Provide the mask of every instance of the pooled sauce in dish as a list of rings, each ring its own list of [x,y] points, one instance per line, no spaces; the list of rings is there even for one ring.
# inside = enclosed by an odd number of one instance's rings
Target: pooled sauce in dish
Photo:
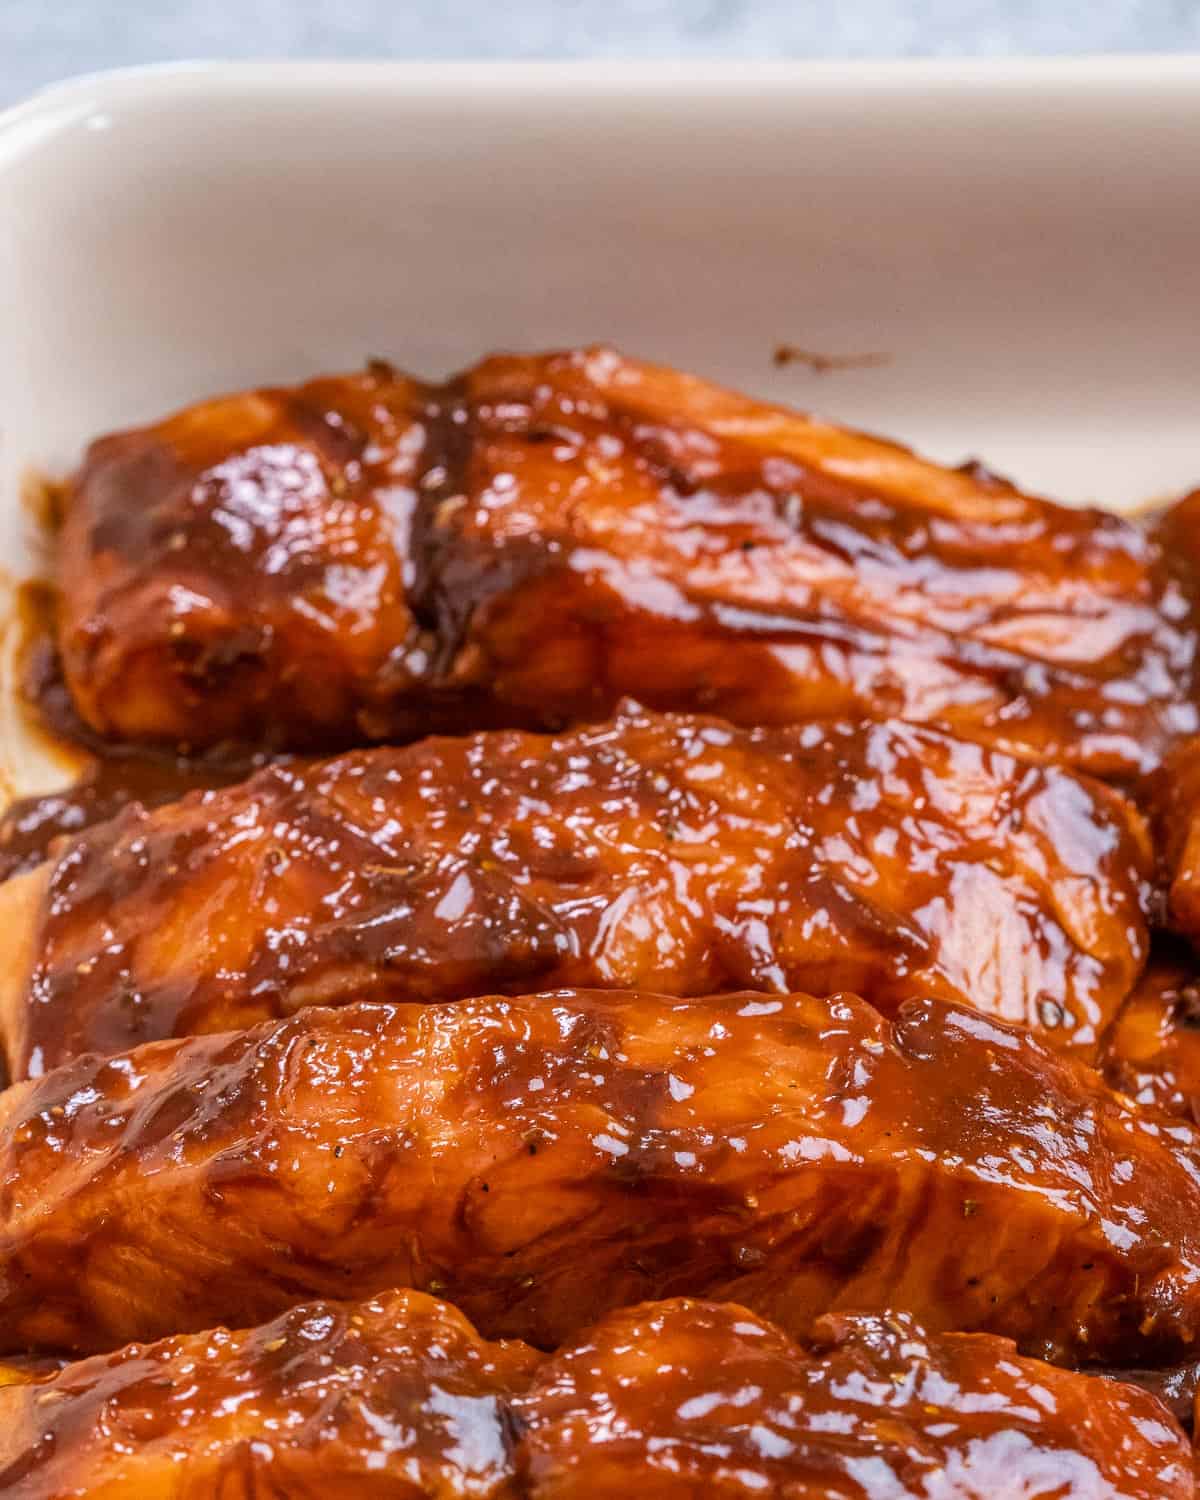
[[[21,631],[20,656],[21,707],[31,733],[50,745],[61,758],[79,761],[81,769],[75,780],[59,789],[15,799],[0,816],[0,882],[37,866],[49,855],[57,839],[73,835],[113,817],[134,802],[149,810],[177,800],[192,790],[217,788],[242,779],[273,758],[264,755],[234,757],[215,752],[193,757],[107,741],[90,730],[77,715],[63,679],[54,637],[54,590],[42,581],[22,583],[17,593],[16,628]]]
[[[237,776],[221,777],[214,767],[166,759],[159,761],[148,758],[99,758],[75,784],[58,791],[16,800],[0,818],[0,881],[35,867],[48,856],[56,840],[108,820],[134,801],[150,809],[172,802],[192,790],[225,784]]]

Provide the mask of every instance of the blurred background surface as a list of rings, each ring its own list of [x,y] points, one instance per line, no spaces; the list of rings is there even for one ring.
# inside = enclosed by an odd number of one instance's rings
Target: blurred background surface
[[[42,85],[79,72],[128,64],[202,57],[255,58],[371,57],[386,58],[860,57],[1043,54],[1200,50],[1200,0],[0,0],[0,105],[12,102]]]

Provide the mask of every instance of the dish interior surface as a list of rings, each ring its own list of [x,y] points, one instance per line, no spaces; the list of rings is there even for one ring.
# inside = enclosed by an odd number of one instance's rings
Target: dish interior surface
[[[1135,513],[1200,484],[1196,436],[1199,58],[1194,62],[733,68],[300,66],[170,68],[79,80],[0,118],[0,860],[10,973],[0,978],[0,1161],[8,1202],[0,1266],[0,1471],[32,1495],[209,1482],[355,1494],[363,1474],[433,1494],[609,1495],[628,1472],[662,1494],[784,1485],[789,1494],[1010,1493],[1194,1496],[1193,1449],[1177,1419],[1194,1396],[1200,1308],[1197,1038],[1200,493],[1144,525],[1031,497]],[[96,445],[66,488],[91,438],[255,385],[279,385]],[[895,439],[959,472],[759,404],[766,400]]]
[[[719,67],[299,65],[170,67],[82,79],[44,94],[0,120],[0,558],[11,578],[37,567],[21,491],[30,474],[67,472],[94,434],[150,419],[207,394],[358,365],[378,354],[425,375],[442,375],[495,348],[537,349],[603,340],[742,389],[895,437],[945,462],[974,458],[1055,499],[1131,508],[1186,489],[1200,474],[1194,416],[1200,325],[1190,314],[1200,242],[1200,196],[1194,192],[1194,143],[1200,128],[1200,63],[1152,59],[1117,62]]]

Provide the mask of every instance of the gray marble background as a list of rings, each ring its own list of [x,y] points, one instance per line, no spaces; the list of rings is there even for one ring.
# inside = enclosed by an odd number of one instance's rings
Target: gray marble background
[[[1200,50],[1200,0],[798,0],[82,0],[80,0],[0,0],[0,106],[43,84],[74,73],[132,63],[199,57],[258,58],[353,57],[432,58],[699,57],[780,58]]]

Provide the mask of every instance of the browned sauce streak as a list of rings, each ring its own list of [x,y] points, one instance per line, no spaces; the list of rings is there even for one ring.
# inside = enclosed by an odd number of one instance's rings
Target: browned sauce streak
[[[111,1500],[171,1500],[217,1494],[224,1500],[317,1497],[328,1500],[608,1500],[629,1490],[643,1500],[770,1495],[796,1500],[915,1500],[959,1494],[998,1500],[1194,1500],[1186,1437],[1159,1404],[1140,1390],[1022,1359],[1007,1341],[980,1335],[928,1335],[907,1315],[830,1317],[804,1345],[738,1306],[678,1300],[647,1304],[611,1315],[579,1342],[546,1359],[520,1343],[486,1343],[454,1309],[417,1293],[393,1292],[371,1301],[304,1304],[261,1328],[186,1336],[85,1361],[40,1386],[0,1391],[0,1487],[9,1500],[43,1500],[84,1492]]]
[[[802,347],[793,343],[776,344],[771,361],[777,369],[798,363],[808,367],[815,374],[822,375],[842,370],[877,367],[889,364],[893,357],[885,352],[837,353],[823,352]]]

